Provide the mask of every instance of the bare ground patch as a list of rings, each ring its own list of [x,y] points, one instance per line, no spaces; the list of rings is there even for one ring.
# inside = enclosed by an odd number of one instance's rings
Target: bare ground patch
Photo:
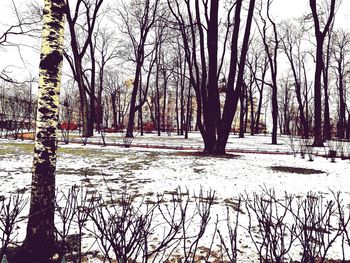
[[[296,167],[282,166],[273,166],[269,168],[273,170],[273,171],[280,172],[290,173],[303,174],[320,174],[325,173],[324,171],[320,170],[305,168]]]

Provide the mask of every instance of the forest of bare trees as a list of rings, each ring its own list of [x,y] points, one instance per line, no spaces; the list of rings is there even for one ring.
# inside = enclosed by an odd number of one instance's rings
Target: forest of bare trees
[[[340,1],[309,1],[309,9],[298,17],[283,20],[273,13],[272,8],[275,4],[273,0],[220,2],[216,1],[157,0],[141,1],[122,1],[114,4],[106,0],[92,1],[67,1],[66,11],[67,23],[64,55],[65,59],[63,88],[62,112],[70,112],[69,121],[76,123],[84,137],[88,138],[94,134],[94,130],[125,131],[126,137],[133,137],[136,129],[139,133],[174,131],[187,137],[190,130],[198,130],[202,136],[206,153],[223,154],[230,132],[240,131],[241,138],[247,131],[252,135],[260,133],[272,134],[271,143],[277,144],[278,134],[297,135],[307,138],[312,137],[314,146],[321,146],[325,140],[336,137],[343,139],[350,137],[350,129],[347,85],[349,37],[347,31],[334,23],[337,11],[342,6]],[[35,34],[31,25],[33,19],[18,17],[18,21],[3,33],[0,44],[5,48],[9,39],[18,34],[26,34],[33,38]],[[2,74],[2,90],[14,89],[17,79],[3,69]],[[6,123],[4,111],[1,115],[3,127]],[[61,113],[61,122],[67,122],[65,114]],[[22,119],[34,119],[31,115]],[[11,121],[19,121],[15,115]],[[18,97],[10,92],[9,97]]]

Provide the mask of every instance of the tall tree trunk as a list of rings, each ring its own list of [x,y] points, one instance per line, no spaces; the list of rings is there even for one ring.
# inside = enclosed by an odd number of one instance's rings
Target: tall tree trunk
[[[331,139],[331,126],[330,117],[329,96],[329,73],[331,45],[331,32],[328,32],[328,38],[325,55],[325,61],[323,69],[324,99],[324,116],[323,135],[324,139],[329,140]],[[332,25],[331,28],[333,27]]]
[[[182,135],[184,134],[185,124],[185,119],[186,121],[185,114],[185,101],[184,90],[184,86],[181,86],[180,95],[180,135]],[[185,83],[184,83],[180,85],[185,85]]]
[[[349,140],[350,138],[350,112],[348,112],[348,119],[346,129],[346,139]]]
[[[81,121],[82,121],[83,135],[85,137],[90,137],[93,133],[93,122],[94,116],[91,116],[91,112],[92,107],[90,106],[87,97],[87,93],[90,97],[90,103],[91,101],[91,91],[88,90],[84,81],[84,73],[82,64],[82,60],[84,56],[89,45],[91,49],[91,38],[96,20],[96,16],[101,5],[104,0],[100,0],[96,2],[94,13],[89,19],[87,36],[88,35],[86,40],[83,44],[81,50],[79,49],[82,43],[78,43],[78,38],[75,27],[78,14],[80,14],[79,10],[79,6],[77,6],[73,18],[71,15],[69,1],[66,1],[67,9],[66,7],[67,20],[69,27],[70,35],[71,43],[70,41],[73,57],[72,58],[66,54],[65,55],[69,63],[78,86],[80,99]],[[86,10],[87,14],[91,11],[90,10]]]
[[[244,85],[241,91],[240,98],[240,114],[239,131],[239,138],[244,138],[244,122],[245,104],[245,98],[244,94],[245,92],[245,87]]]
[[[305,115],[303,103],[302,101],[301,84],[300,78],[299,78],[293,61],[291,55],[289,56],[288,56],[291,66],[295,84],[295,89],[298,106],[300,116],[300,120],[302,135],[301,133],[302,138],[309,138],[309,129],[308,120],[307,120]]]
[[[254,107],[254,99],[252,89],[253,82],[252,84],[251,82],[249,91],[250,107],[250,122],[251,120],[250,127],[250,134],[253,135],[254,135],[255,120]]]
[[[322,124],[322,111],[321,82],[321,78],[322,72],[325,68],[323,57],[323,51],[324,41],[326,36],[329,32],[331,24],[332,24],[335,12],[335,6],[336,0],[331,0],[328,15],[325,24],[324,28],[321,32],[321,28],[320,16],[317,11],[317,0],[309,0],[310,7],[312,12],[312,16],[314,21],[314,26],[316,42],[316,64],[314,84],[314,139],[313,146],[318,147],[323,147]]]
[[[156,112],[157,128],[157,132],[159,137],[161,134],[161,121],[160,104],[160,98],[159,81],[159,60],[157,61],[156,72],[156,84],[155,82],[156,88],[156,104],[155,102],[156,107],[155,114]]]
[[[345,138],[346,117],[346,106],[344,92],[344,80],[343,71],[342,60],[339,60],[338,63],[338,68],[339,82],[338,86],[339,94],[339,117],[338,134],[338,138],[342,138],[341,139]]]
[[[220,111],[220,102],[218,86],[218,24],[219,0],[212,0],[210,8],[210,18],[208,26],[208,35],[207,42],[209,59],[208,64],[208,112],[208,116],[206,124],[206,130],[208,139],[207,148],[207,152],[213,153],[214,149],[217,139],[217,128],[219,124],[221,112]]]
[[[163,97],[162,114],[162,131],[165,132],[167,128],[166,118],[166,114],[167,96],[167,81],[166,70],[164,69],[162,70],[163,76]],[[163,64],[164,66],[164,61]]]
[[[55,251],[54,222],[55,200],[55,181],[56,161],[57,139],[57,131],[59,108],[59,101],[61,82],[61,71],[63,56],[64,20],[65,0],[45,0],[42,40],[39,80],[36,136],[34,152],[31,191],[30,207],[26,238],[23,244],[24,253],[18,253],[13,262],[40,263],[52,262],[52,257]]]
[[[177,131],[177,135],[180,135],[180,123],[179,116],[180,118],[179,109],[179,77],[176,78],[175,89],[176,89],[175,92],[175,107],[176,123]]]
[[[262,69],[261,85],[260,90],[256,79],[255,77],[255,81],[259,91],[259,101],[257,109],[257,111],[255,119],[255,134],[261,133],[260,132],[260,121],[262,108],[263,100],[263,93],[265,85],[265,78],[267,70],[268,65],[265,56],[265,61],[264,66]]]
[[[323,135],[324,139],[329,140],[330,140],[332,136],[330,118],[330,113],[329,98],[329,94],[328,79],[324,79],[324,120],[323,131]]]
[[[99,131],[103,125],[103,112],[102,99],[102,95],[104,83],[104,69],[102,65],[99,71],[99,85],[97,93],[96,110],[96,114],[95,118],[96,122],[96,129]],[[113,105],[112,106],[113,108]]]
[[[188,87],[187,105],[186,115],[185,124],[185,139],[188,139],[188,133],[191,128],[191,121],[192,109],[191,111],[192,105],[192,99],[191,90],[191,86]]]
[[[140,77],[140,81],[139,88],[140,86],[139,95],[139,107],[140,105],[139,110],[139,125],[140,135],[142,136],[144,135],[143,126],[143,115],[142,98],[142,76]]]
[[[316,61],[316,65],[314,87],[314,139],[313,146],[320,147],[324,146],[323,145],[322,126],[322,111],[321,84],[321,77],[323,65],[323,40],[319,37],[317,37],[317,46]]]
[[[110,94],[110,98],[112,107],[113,123],[113,126],[115,130],[117,130],[119,122],[118,119],[117,110],[118,112],[116,102],[117,98],[117,94],[114,90],[114,92]]]
[[[133,133],[135,121],[136,105],[137,95],[139,88],[139,83],[142,65],[142,63],[140,59],[138,59],[137,62],[135,77],[134,81],[133,86],[132,94],[130,102],[129,116],[126,134],[126,137],[133,137]]]
[[[255,123],[255,134],[259,134],[260,132],[260,123],[261,113],[263,98],[263,86],[261,90],[259,93],[259,100],[258,104],[257,111],[255,119],[256,120]]]
[[[247,129],[249,114],[248,116],[249,107],[248,92],[248,88],[246,85],[245,90],[244,96],[245,100],[244,117],[244,129],[243,127],[244,133],[247,133]]]
[[[235,82],[236,76],[236,69],[238,60],[237,37],[235,30],[232,35],[231,59],[230,64],[230,68],[227,86],[226,98],[221,123],[220,121],[217,144],[215,147],[215,154],[224,154],[226,146],[231,129],[232,124],[234,116],[236,112],[238,102],[242,87],[244,84],[244,72],[246,57],[248,51],[251,27],[254,12],[255,4],[255,0],[250,0],[244,35],[242,44],[240,57],[238,65],[238,70],[237,79]],[[236,2],[235,27],[239,32],[241,4],[242,6],[242,0]],[[234,90],[234,85],[236,87]]]
[[[186,125],[188,124],[184,122],[186,121],[185,113],[185,90],[186,80],[185,76],[186,72],[186,63],[184,62],[182,62],[182,58],[180,54],[179,56],[180,60],[180,83],[180,124],[180,135],[184,135],[185,124]],[[183,63],[183,68],[182,66]]]
[[[124,121],[123,118],[124,118],[122,113],[121,100],[121,93],[122,92],[118,91],[117,99],[118,103],[118,113],[117,111],[118,117],[118,125],[120,124],[124,125]]]

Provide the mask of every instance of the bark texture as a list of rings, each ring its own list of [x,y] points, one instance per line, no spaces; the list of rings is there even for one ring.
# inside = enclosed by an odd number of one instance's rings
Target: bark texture
[[[59,100],[61,81],[61,71],[63,55],[62,56],[64,31],[64,14],[65,4],[64,0],[44,0],[45,5],[44,10],[40,68],[39,75],[38,104],[36,126],[36,136],[33,161],[32,176],[31,194],[29,218],[27,228],[27,235],[23,245],[26,258],[20,259],[21,253],[18,256],[17,262],[52,262],[52,257],[55,252],[54,233],[55,182],[57,138],[57,129],[59,109]]]

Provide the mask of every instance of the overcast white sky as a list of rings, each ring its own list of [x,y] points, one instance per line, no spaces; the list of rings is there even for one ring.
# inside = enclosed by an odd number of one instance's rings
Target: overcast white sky
[[[25,63],[23,63],[18,52],[17,48],[0,48],[0,70],[9,65],[13,65],[8,69],[20,74],[21,78],[28,76],[29,72],[35,76],[36,75],[39,61],[39,56],[36,51],[29,47],[22,47],[21,50],[22,50],[21,54]],[[275,0],[272,7],[272,13],[274,18],[278,21],[289,18],[297,17],[310,12],[310,8],[308,4],[309,0]],[[342,27],[350,30],[350,0],[343,0],[342,4],[336,17],[335,28]],[[12,0],[1,0],[0,17],[0,33],[9,25],[10,25],[13,17],[12,4]],[[20,9],[23,8],[23,4],[29,2],[24,0],[14,0]],[[40,47],[38,41],[34,41],[27,44],[36,48]],[[41,3],[41,0],[37,1]]]

